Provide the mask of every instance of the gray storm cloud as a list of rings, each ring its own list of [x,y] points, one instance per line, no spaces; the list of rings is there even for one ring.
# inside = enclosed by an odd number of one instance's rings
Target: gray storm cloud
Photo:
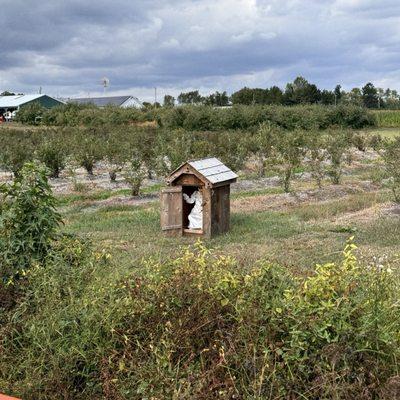
[[[76,1],[44,0],[40,2],[29,0],[15,0],[8,2],[1,0],[0,27],[3,36],[0,51],[0,88],[31,93],[41,85],[47,93],[67,96],[100,92],[100,78],[107,75],[111,81],[111,93],[134,92],[147,96],[155,85],[174,94],[186,88],[199,88],[207,92],[214,89],[233,91],[245,85],[265,87],[276,84],[281,85],[300,74],[322,87],[331,88],[338,82],[350,88],[368,81],[398,89],[400,44],[400,5],[398,1],[342,0],[307,0],[221,0],[217,2],[210,0],[144,0],[138,1],[118,0]]]

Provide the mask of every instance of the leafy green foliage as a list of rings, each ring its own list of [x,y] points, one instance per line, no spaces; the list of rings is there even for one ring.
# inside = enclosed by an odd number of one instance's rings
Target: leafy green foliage
[[[308,151],[308,165],[312,176],[315,180],[319,188],[323,187],[322,186],[322,182],[326,173],[325,168],[325,163],[327,159],[327,154],[325,148],[325,143],[324,136],[320,132],[316,131],[312,131],[307,133],[306,138],[306,147]]]
[[[321,105],[300,105],[289,107],[276,105],[276,101],[272,99],[268,106],[253,102],[242,104],[236,104],[232,107],[224,108],[210,106],[218,103],[226,104],[226,98],[223,93],[216,93],[206,101],[207,105],[193,104],[197,96],[184,101],[188,104],[180,107],[173,107],[167,103],[166,107],[150,107],[142,109],[129,108],[125,109],[111,106],[101,109],[91,105],[83,105],[69,104],[48,109],[40,110],[41,124],[52,126],[90,126],[101,127],[109,125],[139,125],[149,121],[156,121],[160,126],[172,129],[207,130],[244,129],[257,128],[260,123],[271,122],[285,129],[293,129],[297,128],[306,129],[312,126],[318,129],[325,129],[335,126],[357,129],[376,125],[375,114],[360,106],[342,104],[337,107]],[[20,122],[27,124],[35,124],[34,117],[29,117]],[[271,94],[272,98],[279,98],[279,91],[274,90]],[[37,110],[33,114],[37,114]]]
[[[366,134],[361,133],[357,133],[353,135],[352,136],[351,141],[352,139],[352,144],[360,151],[365,152],[367,148],[368,142],[368,138]]]
[[[46,112],[46,108],[45,108],[38,102],[33,102],[24,106],[17,112],[15,120],[22,123],[29,125],[36,125],[40,124],[43,116]]]
[[[205,106],[189,106],[159,110],[160,123],[165,127],[174,129],[183,128],[194,130],[248,129],[256,127],[261,123],[270,122],[282,128],[292,130],[297,128],[302,129],[314,128],[319,129],[325,129],[336,126],[358,129],[375,125],[375,117],[364,108],[348,105],[343,105],[336,107],[309,105],[291,107],[273,106],[252,106],[236,105],[231,108],[218,109]]]
[[[400,138],[396,138],[396,140],[387,143],[386,146],[383,157],[385,162],[385,166],[387,174],[390,178],[390,186],[394,196],[395,202],[400,202],[400,142]]]
[[[33,159],[35,148],[39,140],[37,135],[33,131],[23,130],[12,129],[2,132],[2,144],[0,150],[0,159],[1,167],[9,171],[13,172],[14,176],[17,176],[20,170],[25,163]]]
[[[43,139],[40,144],[36,154],[39,161],[46,165],[50,172],[51,177],[55,178],[59,177],[60,173],[65,167],[69,151],[68,147],[65,144],[65,136],[64,138],[65,131],[58,131],[54,130],[50,132],[46,132]]]
[[[364,105],[368,108],[378,108],[379,105],[378,94],[377,90],[374,85],[370,82],[369,81],[362,89],[362,97]]]
[[[59,226],[61,218],[55,208],[56,203],[47,180],[47,171],[42,165],[35,163],[27,163],[23,167],[19,176],[10,184],[5,184],[0,187],[2,196],[0,220],[0,254],[1,276],[4,281],[11,281],[15,278],[22,277],[35,261],[43,261],[47,254]]]
[[[124,178],[131,188],[131,192],[132,196],[138,196],[140,193],[140,189],[144,180],[146,176],[146,171],[141,154],[138,152],[136,152],[131,154],[128,162],[126,168],[123,173]]]
[[[349,132],[340,130],[338,131],[331,131],[326,135],[325,148],[329,158],[330,162],[330,167],[327,174],[331,177],[332,183],[339,184],[341,179],[342,173],[343,165],[346,160],[350,146],[351,140],[351,136]]]
[[[373,134],[375,135],[370,136],[368,143],[371,148],[375,151],[378,151],[382,149],[383,144],[383,140],[382,136],[378,134]]]
[[[324,398],[359,397],[384,398],[398,372],[399,342],[398,294],[400,278],[396,271],[381,265],[363,267],[354,256],[355,246],[350,240],[344,250],[342,263],[318,265],[308,277],[298,278],[285,268],[262,261],[244,268],[232,257],[215,254],[199,243],[171,259],[161,261],[157,258],[145,259],[140,266],[140,272],[135,270],[119,277],[111,273],[114,267],[106,251],[94,253],[89,244],[67,237],[60,241],[45,264],[36,266],[29,275],[29,285],[26,297],[22,298],[1,328],[3,350],[0,354],[0,388],[24,398],[40,397],[46,399],[67,397],[73,399],[106,398],[178,398],[189,399],[212,398]],[[106,270],[112,278],[106,283],[92,279]],[[9,329],[15,322],[18,315],[18,329]]]
[[[202,102],[204,98],[200,95],[198,90],[194,91],[184,92],[180,93],[177,99],[180,104],[197,104]]]
[[[400,111],[398,110],[381,110],[377,111],[372,112],[375,116],[377,122],[377,126],[379,127],[390,128],[396,128],[400,127]]]
[[[77,163],[87,171],[88,175],[92,176],[95,164],[103,158],[104,154],[104,146],[102,140],[101,133],[99,130],[78,128],[74,130],[70,138],[70,144],[73,151],[73,156]]]
[[[270,158],[271,168],[276,171],[277,171],[281,179],[283,187],[286,193],[290,191],[290,183],[297,168],[299,168],[302,164],[303,159],[306,153],[304,132],[299,130],[294,131],[277,131],[273,140],[274,145],[271,160]]]
[[[260,127],[255,135],[252,136],[252,140],[250,144],[250,152],[256,155],[259,164],[258,167],[258,172],[260,177],[264,177],[265,175],[269,159],[272,154],[274,142],[276,139],[277,135],[282,134],[276,127],[271,124],[264,123],[260,125]]]

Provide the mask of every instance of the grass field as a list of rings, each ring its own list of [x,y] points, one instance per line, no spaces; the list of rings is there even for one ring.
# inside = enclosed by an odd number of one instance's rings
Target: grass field
[[[400,114],[399,110],[375,110],[373,112],[376,118],[378,127],[383,128],[399,128],[400,126]]]
[[[327,181],[322,189],[317,189],[314,183],[306,178],[295,182],[295,194],[284,194],[279,187],[251,189],[239,189],[232,194],[231,229],[229,233],[206,241],[206,245],[233,255],[244,262],[264,258],[303,272],[318,262],[334,261],[341,257],[341,250],[347,238],[353,234],[359,246],[359,254],[368,259],[375,255],[387,256],[397,264],[400,245],[396,239],[400,229],[395,207],[391,202],[390,192],[386,188],[370,183],[370,175],[376,166],[367,160],[361,159],[347,171],[342,185],[334,186]],[[65,231],[90,237],[97,246],[109,248],[118,261],[122,272],[135,266],[141,258],[149,256],[162,257],[176,253],[177,248],[192,243],[194,239],[182,238],[176,239],[163,237],[159,225],[159,203],[156,196],[161,186],[157,185],[146,189],[147,194],[152,195],[143,204],[131,205],[129,196],[121,200],[121,191],[116,192],[104,191],[82,195],[65,195],[61,197],[62,210],[65,221]],[[325,249],[321,258],[321,247]],[[117,194],[118,201],[112,202]]]
[[[396,137],[400,136],[400,127],[395,127],[397,128],[382,128],[367,130],[368,134],[375,135],[379,135],[383,137],[383,138],[392,139],[396,138]]]

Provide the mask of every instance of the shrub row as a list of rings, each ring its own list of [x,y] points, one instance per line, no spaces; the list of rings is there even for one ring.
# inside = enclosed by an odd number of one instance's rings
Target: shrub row
[[[349,160],[350,148],[355,147],[364,152],[368,146],[378,150],[382,145],[382,139],[378,136],[369,136],[349,130],[338,129],[318,130],[286,130],[269,123],[263,123],[256,130],[192,131],[181,129],[172,130],[150,126],[144,127],[131,126],[123,127],[106,125],[98,127],[74,127],[12,130],[8,129],[2,132],[4,145],[0,150],[0,166],[4,169],[11,171],[17,176],[20,169],[25,162],[38,159],[50,169],[52,177],[58,177],[61,171],[67,167],[72,171],[74,165],[84,167],[89,175],[93,175],[96,163],[102,160],[108,169],[111,181],[115,180],[118,174],[122,174],[126,182],[131,186],[133,195],[139,194],[142,183],[146,177],[163,176],[186,160],[211,156],[219,158],[231,168],[239,171],[250,158],[256,163],[254,169],[260,177],[272,173],[280,175],[285,190],[290,191],[290,183],[296,172],[307,170],[312,174],[319,186],[325,177],[330,177],[333,183],[339,184],[344,162]]]
[[[71,103],[59,106],[49,109],[43,107],[37,103],[33,103],[21,108],[17,115],[16,121],[29,125],[62,126],[80,126],[84,125],[95,126],[100,126],[109,123],[120,125],[124,124],[128,124],[132,122],[142,122],[154,118],[151,114],[135,108],[122,108],[110,106],[101,109],[93,105],[80,105]]]
[[[375,125],[376,121],[374,115],[365,108],[349,105],[341,105],[337,107],[312,105],[287,107],[283,106],[264,106],[258,105],[250,106],[238,105],[228,108],[214,108],[210,106],[188,106],[144,109],[108,107],[101,109],[91,105],[82,105],[70,104],[47,110],[36,104],[33,104],[24,108],[18,113],[17,120],[26,124],[40,123],[49,126],[100,126],[106,124],[122,125],[155,121],[161,126],[172,129],[203,130],[247,129],[256,127],[261,123],[269,122],[285,129],[326,129],[330,127],[339,127],[357,129]]]
[[[161,110],[158,116],[161,125],[170,128],[182,128],[190,130],[251,129],[262,123],[271,123],[281,128],[289,130],[298,129],[326,129],[330,127],[337,127],[357,129],[375,125],[375,118],[369,111],[361,107],[349,106],[327,107],[329,106],[297,106],[293,107],[271,106],[235,106],[221,109],[203,106],[180,107]]]

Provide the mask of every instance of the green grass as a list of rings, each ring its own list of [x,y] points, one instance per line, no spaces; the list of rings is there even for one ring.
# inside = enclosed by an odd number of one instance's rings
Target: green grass
[[[383,110],[377,111],[378,110],[374,111],[373,112],[376,118],[378,127],[383,128],[400,128],[400,110]]]
[[[123,189],[113,190],[101,190],[93,192],[85,193],[77,193],[61,194],[57,196],[58,204],[61,206],[65,206],[78,203],[89,203],[97,201],[106,200],[113,197],[122,196],[130,196],[131,192],[129,189]],[[145,195],[154,194],[158,193],[164,185],[162,184],[155,184],[150,186],[142,188],[141,191],[141,195]]]
[[[301,219],[305,221],[316,220],[322,220],[334,217],[346,213],[359,211],[371,207],[380,203],[387,202],[390,198],[389,192],[373,192],[369,193],[360,193],[343,197],[345,198],[336,199],[316,204],[307,204],[296,207],[287,213],[298,216]]]
[[[386,191],[350,194],[339,198],[316,203],[306,203],[291,207],[282,211],[234,212],[231,216],[231,228],[228,233],[205,241],[207,245],[233,255],[243,262],[266,258],[294,268],[301,272],[305,271],[317,262],[336,261],[341,255],[341,249],[346,239],[354,233],[356,237],[360,234],[361,246],[368,246],[383,243],[393,243],[394,238],[391,232],[373,225],[366,226],[350,219],[339,226],[335,223],[336,218],[376,206],[390,200],[390,194]],[[162,257],[175,254],[178,248],[194,242],[195,238],[168,238],[162,235],[159,225],[159,202],[155,201],[140,206],[110,205],[103,207],[74,205],[64,212],[66,232],[79,234],[92,239],[95,244],[101,248],[108,247],[120,264],[122,269],[128,269],[142,258],[155,255]],[[282,191],[278,188],[268,188],[264,190],[248,191],[234,194],[233,200],[261,195],[276,195]],[[321,242],[326,250],[321,257]],[[370,237],[367,244],[365,237]]]
[[[262,195],[267,195],[280,194],[284,193],[283,189],[280,187],[272,187],[270,188],[262,189],[258,189],[242,191],[234,193],[231,196],[232,199],[236,199],[247,198]]]
[[[364,252],[387,243],[395,252],[399,247],[391,231],[381,227],[378,217],[373,214],[382,204],[391,201],[391,194],[385,187],[375,192],[360,191],[359,181],[370,180],[377,167],[373,161],[368,160],[348,170],[348,174],[343,176],[343,184],[338,190],[349,185],[358,191],[346,190],[332,198],[330,194],[335,191],[333,186],[326,192],[328,197],[324,200],[312,200],[284,206],[282,210],[270,209],[259,211],[251,210],[251,198],[257,203],[259,195],[263,197],[263,203],[268,204],[268,196],[276,204],[280,195],[286,197],[281,187],[267,187],[240,191],[232,193],[231,198],[232,203],[238,202],[239,207],[234,207],[231,216],[231,228],[228,233],[205,241],[207,245],[227,254],[232,254],[241,261],[243,266],[250,260],[265,258],[287,266],[302,273],[312,268],[315,263],[337,261],[340,257],[343,244],[353,233],[360,242],[360,251]],[[89,193],[59,196],[62,212],[65,219],[64,231],[71,233],[76,233],[92,239],[96,246],[109,248],[120,264],[122,271],[133,267],[142,258],[153,256],[163,257],[175,254],[179,248],[194,242],[196,238],[169,238],[164,236],[160,230],[158,197],[150,202],[134,206],[111,201],[114,196],[125,196],[130,199],[129,189],[121,189],[116,191],[106,190]],[[293,186],[296,191],[309,190],[316,190],[314,181],[295,181]],[[156,194],[163,185],[153,185],[143,190],[143,194]],[[365,221],[360,220],[358,212],[365,210],[372,217]],[[239,202],[246,198],[247,209]],[[101,204],[101,200],[111,199],[109,203]],[[325,251],[321,256],[321,244]],[[397,218],[392,220],[398,222]]]
[[[378,135],[382,136],[382,137],[390,140],[400,136],[400,123],[398,127],[373,129],[366,131],[369,135]]]
[[[399,217],[395,217],[385,216],[387,217],[382,217],[376,220],[364,227],[361,227],[360,232],[358,236],[358,240],[360,244],[362,244],[394,249],[398,252],[400,233],[400,224]],[[386,255],[385,252],[381,252],[381,255]]]

